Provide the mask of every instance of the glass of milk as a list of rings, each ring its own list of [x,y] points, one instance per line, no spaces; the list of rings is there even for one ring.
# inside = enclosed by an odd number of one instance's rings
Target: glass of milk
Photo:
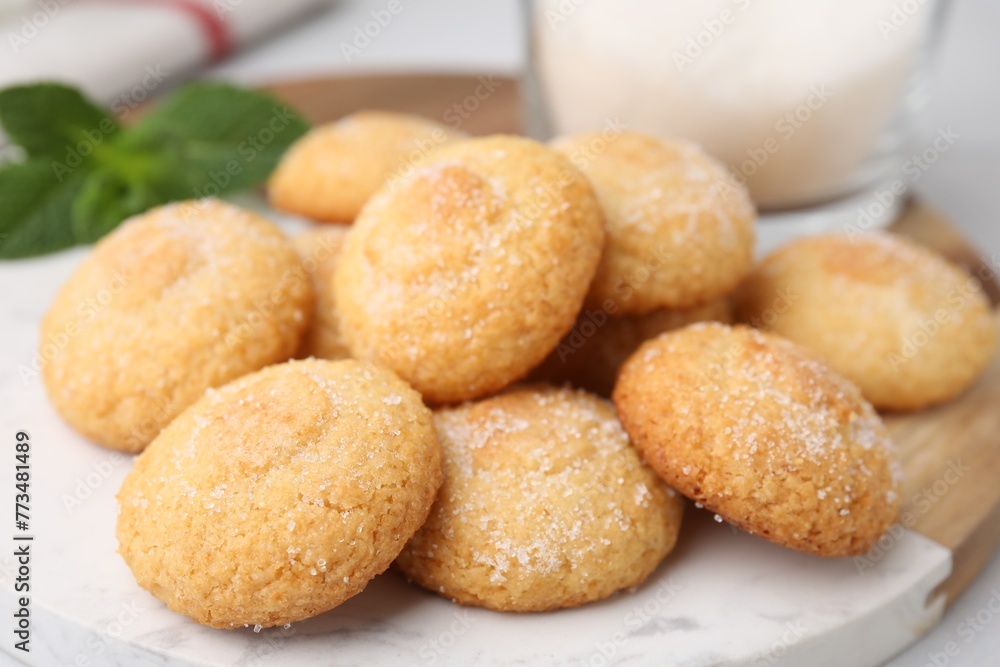
[[[526,78],[528,131],[541,139],[619,124],[638,131],[693,140],[729,166],[734,176],[747,185],[761,213],[759,244],[763,252],[795,235],[841,229],[850,234],[886,226],[900,213],[908,187],[926,166],[925,151],[946,149],[955,138],[946,128],[922,141],[916,139],[927,97],[925,74],[930,36],[942,19],[939,0],[535,0],[527,2],[531,62]]]

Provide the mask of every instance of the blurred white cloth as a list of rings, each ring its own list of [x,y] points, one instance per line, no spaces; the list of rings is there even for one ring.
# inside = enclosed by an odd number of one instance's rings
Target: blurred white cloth
[[[0,89],[13,84],[54,79],[77,86],[95,101],[111,105],[121,116],[163,83],[219,58],[260,37],[288,25],[317,8],[328,4],[330,0],[34,0],[21,15],[4,15],[0,22]]]

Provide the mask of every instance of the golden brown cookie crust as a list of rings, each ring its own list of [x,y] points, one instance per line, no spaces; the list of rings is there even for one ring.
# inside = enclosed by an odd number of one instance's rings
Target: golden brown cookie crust
[[[303,260],[303,267],[312,277],[316,297],[314,311],[310,326],[305,333],[296,357],[301,358],[313,357],[333,360],[347,358],[351,355],[340,329],[339,316],[333,291],[333,277],[348,229],[347,225],[329,224],[306,231],[292,239]]]
[[[623,366],[613,396],[622,424],[645,459],[669,485],[735,525],[784,546],[822,556],[848,556],[866,553],[897,517],[901,471],[897,453],[880,418],[852,384],[788,340],[746,328],[704,322],[647,341]]]
[[[690,143],[627,131],[606,140],[598,131],[555,140],[551,146],[570,157],[591,181],[607,217],[608,235],[605,251],[587,299],[587,307],[599,308],[612,301],[623,314],[641,314],[664,308],[683,310],[727,295],[751,269],[753,259],[755,210],[745,186],[736,182],[724,166]]]
[[[329,610],[364,589],[369,580],[386,569],[409,538],[425,520],[441,481],[440,452],[430,414],[417,393],[391,373],[365,362],[306,360],[272,366],[208,393],[176,419],[137,460],[118,495],[120,509],[117,527],[119,551],[141,585],[173,609],[211,627],[271,626],[295,622]]]
[[[412,115],[381,111],[359,111],[332,123],[316,127],[296,142],[283,157],[269,180],[268,194],[271,205],[277,209],[319,221],[334,222],[352,222],[371,195],[388,180],[403,177],[422,163],[442,146],[465,135],[428,119]]]
[[[139,452],[178,414],[208,389],[295,354],[313,305],[313,290],[292,243],[274,225],[256,214],[214,199],[166,205],[131,219],[100,241],[60,290],[41,324],[40,346],[61,343],[43,370],[50,399],[62,417],[85,436],[111,448]]]
[[[572,325],[599,260],[604,234],[604,220],[589,183],[564,157],[526,138],[496,136],[454,143],[396,188],[385,188],[370,201],[348,235],[334,281],[343,332],[354,356],[376,360],[393,369],[433,403],[459,402],[493,393],[523,376],[547,355]]]
[[[974,382],[990,363],[996,349],[997,323],[978,281],[931,250],[892,234],[874,233],[851,239],[842,234],[799,239],[770,254],[739,289],[736,301],[739,319],[793,340],[824,356],[832,367],[856,383],[867,399],[880,409],[913,410],[954,398]]]
[[[581,605],[640,584],[675,546],[684,502],[658,479],[633,450],[609,403],[584,392],[540,386],[518,387],[496,397],[435,412],[435,423],[444,452],[445,481],[427,521],[397,559],[397,567],[422,586],[464,604],[506,611],[542,611]]]

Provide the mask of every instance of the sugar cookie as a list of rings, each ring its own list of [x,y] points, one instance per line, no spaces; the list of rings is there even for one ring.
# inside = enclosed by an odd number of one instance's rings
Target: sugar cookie
[[[269,180],[268,194],[271,205],[275,208],[319,221],[351,222],[372,194],[388,180],[405,176],[445,144],[465,135],[437,123],[417,116],[383,111],[359,111],[333,123],[316,127],[296,142],[283,157]]]
[[[683,509],[682,499],[658,479],[630,444],[609,403],[583,392],[529,385],[479,402],[435,412],[435,424],[444,452],[445,481],[427,521],[401,553],[396,566],[420,585],[462,603],[509,611],[541,611],[580,605],[640,584],[675,546]]]
[[[734,180],[723,166],[694,144],[627,131],[609,139],[596,132],[559,139],[551,145],[571,158],[591,181],[607,218],[608,238],[604,255],[587,299],[587,307],[608,309],[609,302],[623,314],[640,314],[663,308],[689,308],[724,296],[734,288],[750,270],[753,259],[755,210],[745,187]]]
[[[47,362],[43,372],[51,402],[68,423],[89,438],[113,448],[133,452],[141,451],[172,419],[207,390],[269,364],[289,359],[298,347],[313,306],[313,290],[292,243],[277,228],[257,214],[211,199],[167,205],[132,218],[99,242],[58,293],[42,323],[40,343]],[[52,356],[46,353],[47,346],[55,346]]]
[[[735,525],[781,545],[821,556],[848,556],[866,553],[897,518],[901,471],[898,454],[880,418],[854,385],[792,342],[749,328],[702,322],[645,342],[622,368],[613,396],[622,424],[645,459],[669,485]]]
[[[166,603],[170,609],[217,628],[285,625],[325,612],[361,591],[374,576],[384,571],[425,519],[441,482],[440,451],[430,413],[413,390],[393,374],[366,362],[309,360],[275,365],[211,391],[172,422],[137,460],[119,492],[118,549],[141,586]]]
[[[604,237],[604,220],[589,183],[564,157],[533,141],[511,136],[496,136],[455,143],[441,150],[437,157],[394,188],[384,188],[367,205],[348,235],[335,276],[335,294],[345,337],[354,356],[379,361],[394,370],[433,403],[457,402],[491,394],[525,375],[545,357],[572,326],[598,263]]]
[[[330,224],[304,232],[292,240],[303,259],[303,266],[312,277],[316,301],[311,323],[305,334],[297,356],[301,358],[314,357],[334,360],[350,357],[350,352],[340,330],[339,317],[333,292],[333,276],[348,228],[346,225]]]
[[[839,234],[799,239],[769,255],[739,290],[736,300],[739,319],[793,340],[824,356],[830,365],[857,384],[867,399],[880,409],[913,410],[953,398],[971,385],[988,366],[996,348],[997,324],[978,281],[931,250],[889,233],[872,233],[852,240]]]

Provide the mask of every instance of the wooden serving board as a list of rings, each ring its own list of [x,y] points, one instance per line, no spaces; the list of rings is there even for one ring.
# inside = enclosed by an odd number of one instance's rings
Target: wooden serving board
[[[953,551],[953,573],[941,588],[949,603],[969,585],[1000,544],[1000,449],[1000,358],[975,386],[954,402],[914,414],[886,415],[886,420],[903,453],[905,476],[901,517],[913,517],[911,528]],[[521,128],[521,101],[517,81],[504,77],[387,75],[325,78],[279,83],[268,88],[294,105],[314,122],[327,122],[364,107],[414,113],[451,124],[461,121],[457,128],[470,134],[517,133]],[[988,263],[945,218],[919,202],[911,202],[906,212],[891,230],[929,246],[975,273]],[[995,308],[1000,300],[1000,286],[993,266],[984,286]],[[957,473],[947,473],[952,463],[965,469],[955,485],[949,483]]]
[[[888,426],[902,450],[904,472],[902,513],[909,512],[915,517],[913,529],[951,550],[953,554],[953,572],[939,590],[945,594],[949,604],[970,584],[995,552],[1000,541],[1000,431],[1000,358],[999,354],[987,371],[971,389],[952,402],[916,413],[885,415]],[[970,272],[984,276],[983,286],[995,310],[1000,302],[1000,287],[996,279],[996,269],[989,270],[988,260],[973,248],[945,218],[920,202],[911,202],[906,212],[891,230],[937,250],[955,263],[965,266]],[[949,484],[945,493],[941,482],[952,463],[961,463],[964,471],[956,484]]]

